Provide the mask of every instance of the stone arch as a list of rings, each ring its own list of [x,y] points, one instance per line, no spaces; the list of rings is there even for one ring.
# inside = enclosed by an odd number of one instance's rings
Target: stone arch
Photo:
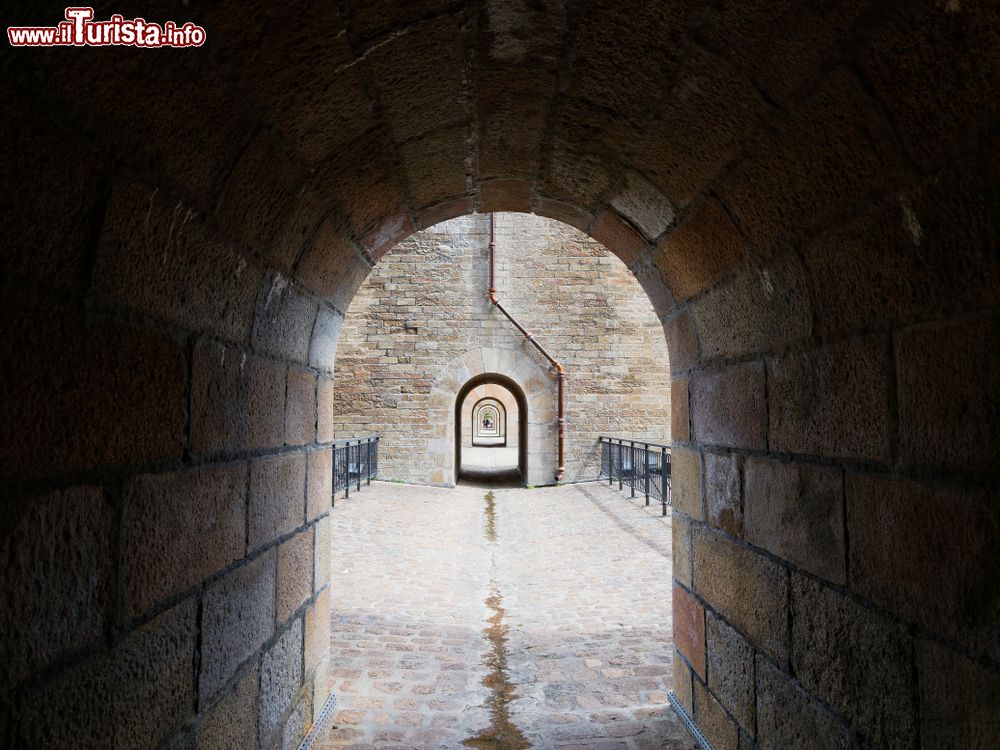
[[[438,432],[430,446],[433,462],[432,483],[454,486],[457,475],[456,454],[456,396],[471,381],[485,382],[491,376],[508,379],[525,395],[527,413],[518,415],[526,427],[527,445],[520,445],[519,450],[525,453],[525,481],[529,484],[547,484],[553,482],[557,461],[554,442],[556,434],[555,380],[521,351],[494,348],[478,348],[454,359],[435,376],[428,403],[430,420]]]
[[[498,444],[506,447],[508,428],[508,416],[507,409],[502,401],[492,396],[481,396],[472,406],[468,429],[471,431],[472,444],[476,446],[476,440],[480,439],[482,444]],[[482,442],[482,438],[487,438],[487,442]]]

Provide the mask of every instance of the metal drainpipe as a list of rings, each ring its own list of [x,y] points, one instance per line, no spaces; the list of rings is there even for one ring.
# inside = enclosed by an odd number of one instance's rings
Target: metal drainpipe
[[[566,376],[563,366],[553,357],[546,350],[512,315],[500,302],[496,294],[495,281],[495,230],[494,215],[491,211],[490,218],[489,263],[490,267],[489,292],[489,300],[547,360],[556,369],[558,386],[557,429],[558,453],[558,465],[555,477],[557,482],[562,480],[565,471],[564,458],[564,437],[565,429],[564,406],[564,383]]]

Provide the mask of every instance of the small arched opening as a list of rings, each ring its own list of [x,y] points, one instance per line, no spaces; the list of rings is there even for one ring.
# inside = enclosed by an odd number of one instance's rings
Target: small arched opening
[[[459,391],[455,403],[455,467],[459,481],[523,484],[527,475],[528,437],[528,403],[524,392],[512,378],[498,373],[484,373],[468,380]],[[481,397],[469,404],[476,392],[485,386],[490,386],[494,394]],[[517,435],[508,446],[507,436],[510,432]],[[489,427],[484,427],[484,420],[490,421]],[[503,404],[508,401],[510,408]]]

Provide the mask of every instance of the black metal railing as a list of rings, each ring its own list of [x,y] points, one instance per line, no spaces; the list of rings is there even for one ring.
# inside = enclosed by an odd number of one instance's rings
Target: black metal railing
[[[359,492],[363,480],[367,485],[376,477],[378,469],[378,458],[379,436],[359,437],[335,442],[333,448],[333,494],[330,504],[334,504],[337,494],[343,490],[346,499],[349,495],[353,484]]]
[[[663,516],[667,515],[667,509],[671,504],[671,462],[669,446],[641,441],[625,440],[601,436],[599,439],[601,447],[601,478],[606,477],[610,486],[616,481],[620,490],[627,486],[631,491],[631,496],[635,497],[638,493],[645,495],[645,503],[648,507],[651,498],[661,503]]]

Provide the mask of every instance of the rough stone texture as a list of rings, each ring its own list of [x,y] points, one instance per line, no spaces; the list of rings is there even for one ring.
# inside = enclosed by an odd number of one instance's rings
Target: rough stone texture
[[[284,431],[286,368],[283,364],[247,354],[209,341],[200,341],[194,348],[192,371],[191,417],[191,448],[197,454],[210,455],[225,451],[279,447],[284,444]]]
[[[1000,564],[1000,550],[996,542],[1000,533],[1000,520],[994,511],[997,495],[995,490],[963,493],[911,481],[887,479],[875,476],[851,475],[847,481],[848,531],[851,541],[850,564],[852,589],[905,618],[1000,661],[1000,605],[995,572]]]
[[[741,459],[736,454],[723,454],[705,453],[703,458],[705,467],[705,495],[706,521],[711,525],[736,537],[744,537],[744,502],[742,494]]]
[[[609,201],[610,205],[639,228],[645,237],[650,240],[658,238],[674,220],[674,211],[670,203],[656,187],[638,173],[629,171],[625,174],[622,186]]]
[[[126,482],[123,492],[119,597],[123,620],[132,619],[166,598],[180,593],[243,557],[245,549],[247,466],[242,462],[165,474],[140,476]]]
[[[703,358],[732,357],[768,350],[807,337],[811,327],[811,315],[805,275],[797,258],[789,253],[765,268],[747,271],[729,283],[717,288],[694,302],[693,311]]]
[[[260,678],[259,667],[255,664],[237,682],[233,690],[219,701],[199,724],[195,732],[196,743],[198,750],[230,750],[234,748],[248,748],[255,747],[257,743],[257,702]]]
[[[343,312],[347,310],[352,298],[370,271],[370,267],[358,251],[345,230],[336,228],[328,219],[320,227],[313,243],[296,269],[296,277],[308,288],[323,298],[335,308]]]
[[[799,574],[792,574],[792,635],[795,673],[803,686],[847,718],[873,745],[889,749],[913,747],[916,733],[912,696],[911,640],[905,629],[837,592]]]
[[[686,657],[689,664],[701,678],[705,680],[706,659],[705,610],[689,592],[675,584],[672,594],[674,635],[676,648]]]
[[[786,675],[765,658],[758,656],[756,664],[756,681],[757,711],[756,716],[757,740],[761,750],[854,750],[860,746],[849,729]]]
[[[314,603],[306,609],[304,619],[304,669],[307,674],[311,674],[317,671],[327,654],[330,635],[331,589],[327,587],[317,595]],[[328,534],[321,542],[329,544],[331,539]]]
[[[231,341],[245,343],[248,339],[257,294],[263,275],[261,267],[237,251],[233,245],[212,236],[196,209],[160,193],[158,189],[137,182],[117,186],[111,196],[104,223],[94,276],[93,294],[104,303],[139,310],[188,329],[204,329]]]
[[[693,534],[695,591],[761,648],[780,663],[787,662],[789,651],[787,621],[787,574],[775,564],[762,556],[733,543],[710,531],[696,529]]]
[[[768,459],[747,458],[745,463],[744,502],[744,519],[745,537],[750,543],[767,550],[822,578],[841,585],[846,583],[846,546],[845,542],[843,479],[840,469],[796,463],[786,463]]]
[[[310,372],[289,368],[286,394],[285,439],[287,445],[303,445],[316,441],[316,414],[317,403],[316,376]]]
[[[996,698],[1000,688],[1000,674],[936,644],[924,641],[918,647],[918,659],[920,702],[920,724],[921,746],[939,748],[943,750],[986,750],[994,745],[1000,733],[1000,710]]]
[[[647,243],[631,226],[615,213],[610,211],[604,211],[596,218],[590,233],[599,242],[608,247],[615,247],[614,253],[627,265],[631,267],[647,247]]]
[[[673,561],[673,573],[676,580],[688,587],[692,587],[692,553],[691,522],[683,515],[674,512],[672,516],[672,539]]]
[[[720,618],[709,612],[706,617],[707,684],[721,704],[743,728],[752,731],[754,726],[755,704],[754,671],[754,653],[753,646]]]
[[[671,436],[674,441],[684,442],[690,440],[689,380],[682,378],[676,378],[671,381]]]
[[[331,506],[333,490],[332,467],[333,454],[331,449],[320,449],[311,451],[307,454],[306,479],[307,484],[306,509],[306,520],[311,521],[329,510]]]
[[[0,303],[0,338],[9,352],[18,352],[18,357],[5,357],[0,368],[0,392],[6,394],[0,410],[3,423],[20,427],[4,430],[0,439],[0,476],[25,477],[64,473],[108,465],[148,462],[181,456],[185,365],[181,346],[158,332],[136,328],[95,316],[84,322],[71,309],[52,304],[35,295],[8,290]]]
[[[689,57],[669,95],[670,104],[658,120],[648,128],[635,158],[675,205],[687,205],[730,160],[759,117],[766,109],[762,98],[747,77],[738,70],[707,52],[699,50]]]
[[[311,696],[306,695],[298,702],[286,721],[282,731],[282,740],[281,744],[282,750],[297,750],[305,734],[310,718],[313,704]]]
[[[331,558],[332,554],[331,543],[331,525],[329,517],[319,518],[315,526],[315,554],[313,578],[314,584],[314,594],[328,582],[331,572]]]
[[[278,273],[269,273],[262,281],[258,298],[258,307],[252,340],[255,348],[262,352],[304,363],[309,363],[310,334],[316,319],[317,307],[315,303],[292,284],[288,278]]]
[[[207,590],[203,598],[202,629],[202,656],[199,683],[199,704],[204,706],[210,698],[231,676],[241,664],[257,651],[273,632],[275,613],[275,552],[270,551],[230,573]]]
[[[318,380],[317,391],[317,443],[327,443],[334,440],[333,403],[335,391],[333,379],[320,376]]]
[[[692,673],[688,665],[682,658],[679,651],[675,650],[673,657],[673,690],[678,699],[687,712],[689,716],[694,715],[693,698]]]
[[[1,591],[4,605],[0,611],[0,656],[4,665],[3,687],[8,688],[65,653],[81,648],[101,637],[106,622],[110,597],[112,510],[99,487],[79,487],[33,498],[17,511],[11,508],[0,550],[0,558],[6,562]],[[80,540],[75,546],[66,544],[67,538]]]
[[[303,632],[301,618],[296,618],[291,625],[263,655],[261,665],[260,699],[259,718],[261,736],[265,738],[270,736],[279,725],[284,714],[290,706],[303,681],[302,666]]]
[[[886,460],[889,456],[889,409],[888,348],[884,337],[877,335],[822,347],[807,354],[794,354],[768,361],[767,370],[770,416],[770,446],[772,450],[876,460]]]
[[[758,362],[737,365],[691,378],[689,388],[693,438],[704,444],[712,444],[739,448],[760,450],[765,448],[767,435],[767,407],[765,398],[764,365]]]
[[[700,680],[696,679],[693,682],[694,718],[697,724],[711,744],[712,750],[737,750],[739,740],[737,726],[713,695],[708,691]]]
[[[677,230],[673,232],[660,244],[656,264],[673,295],[678,301],[683,302],[709,289],[743,262],[746,244],[722,206],[713,199],[705,202],[692,213]]]
[[[701,356],[699,349],[698,335],[693,316],[687,312],[681,312],[666,320],[663,327],[670,352],[672,374],[677,375],[698,364]]]
[[[337,312],[321,306],[318,313],[309,348],[309,361],[312,366],[327,372],[334,371],[338,339],[344,323],[344,316]]]
[[[296,452],[252,461],[250,472],[249,512],[249,547],[253,551],[302,525],[305,519],[305,506],[306,462],[304,453]]]
[[[906,464],[987,471],[996,467],[996,446],[1000,444],[1000,358],[988,356],[1000,346],[1000,317],[992,316],[963,321],[957,325],[911,328],[897,335],[896,342],[896,363],[898,383],[900,445],[900,457]]]
[[[695,451],[675,447],[671,454],[671,498],[673,507],[693,518],[699,520],[703,519],[702,486],[702,462],[701,455]]]
[[[832,216],[842,204],[858,199],[900,169],[901,162],[888,127],[856,81],[842,69],[835,69],[805,104],[798,108],[775,138],[761,145],[721,186],[719,193],[756,251],[769,254],[786,243],[787,239]],[[761,202],[760,195],[767,195],[769,200]],[[790,169],[789,164],[799,164],[800,168]]]
[[[940,137],[945,132],[953,138],[996,118],[999,111],[996,95],[1000,80],[995,63],[998,38],[995,7],[976,3],[942,4],[923,0],[896,11],[872,38],[864,53],[865,67],[879,94],[893,112],[898,126],[911,152],[925,163],[938,159],[946,152],[949,139]],[[931,101],[923,103],[927,90],[936,92]],[[949,60],[949,65],[941,65],[940,60]]]
[[[276,617],[279,624],[285,622],[306,600],[312,594],[313,588],[314,553],[314,532],[312,528],[308,528],[278,546],[277,557],[276,596]]]
[[[83,266],[85,247],[102,176],[104,158],[101,147],[38,111],[25,97],[9,86],[0,88],[7,113],[0,142],[0,162],[5,166],[0,184],[0,200],[4,206],[18,206],[18,210],[6,210],[2,227],[6,250],[0,258],[0,270],[16,277],[28,279],[58,289],[72,288],[77,282]],[[27,120],[33,123],[29,129],[22,125]],[[33,174],[37,179],[25,180],[27,174]],[[46,154],[43,161],[36,157],[41,153]]]
[[[461,384],[481,370],[519,377],[516,362],[522,357],[536,364],[545,381],[527,380],[528,422],[544,429],[544,442],[529,442],[529,454],[554,450],[555,411],[539,412],[530,398],[535,390],[554,401],[556,384],[548,364],[484,298],[488,287],[488,216],[478,215],[437,225],[405,241],[379,263],[351,305],[338,348],[333,411],[337,437],[380,434],[379,476],[427,483],[447,481],[435,475],[437,453],[451,454],[447,442],[450,416],[436,413],[435,381],[455,359],[485,346],[498,353],[496,361],[459,370],[456,379],[443,382],[450,410]],[[599,471],[598,435],[603,434],[668,443],[669,397],[662,330],[640,288],[616,259],[591,239],[551,220],[512,214],[497,214],[496,283],[500,300],[566,368],[567,478],[593,478]],[[539,482],[551,482],[551,473],[544,471]]]
[[[133,632],[110,651],[104,651],[82,662],[33,694],[25,704],[25,714],[20,731],[24,747],[41,747],[131,748],[157,746],[166,733],[187,716],[194,701],[194,655],[196,639],[196,602],[190,598]]]

